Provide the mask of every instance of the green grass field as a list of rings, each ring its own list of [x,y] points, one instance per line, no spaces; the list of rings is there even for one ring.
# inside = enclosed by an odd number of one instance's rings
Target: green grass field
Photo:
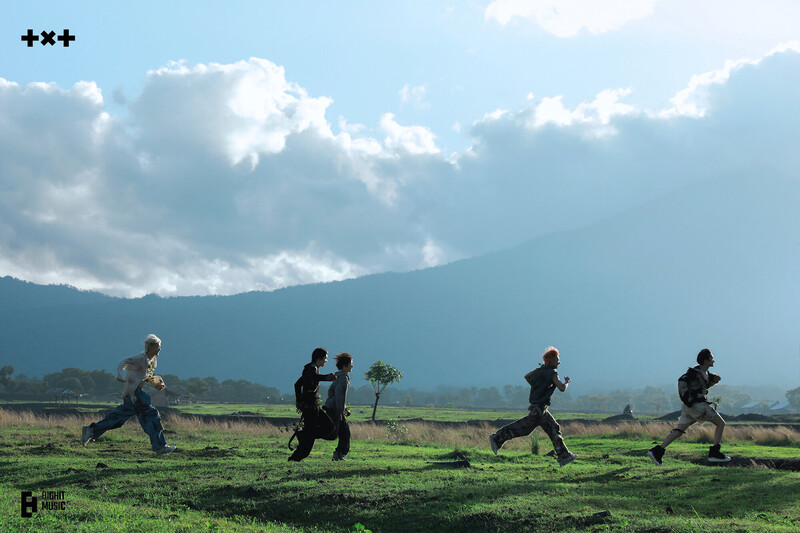
[[[416,420],[458,422],[515,419],[525,414],[524,407],[516,410],[500,409],[466,409],[423,407],[410,407],[379,404],[376,417],[380,420],[394,420],[399,421]],[[258,416],[274,418],[298,418],[294,405],[284,404],[224,404],[199,402],[158,409],[165,411],[172,411],[185,415],[218,415]],[[110,410],[117,406],[117,402],[86,402],[65,406],[72,410],[87,413],[95,413],[100,409]],[[355,422],[371,420],[373,406],[361,405],[351,406],[352,414],[351,420]],[[592,420],[601,420],[611,415],[605,414],[556,413],[559,419],[567,420],[576,418]],[[56,415],[60,409],[51,402],[5,402],[10,407],[17,403],[27,406],[36,406]],[[636,416],[645,420],[652,417]]]
[[[599,427],[564,424],[565,438],[579,460],[562,468],[547,454],[551,442],[538,429],[533,438],[514,439],[496,456],[489,450],[486,437],[494,426],[440,425],[400,421],[392,431],[383,425],[354,423],[350,461],[331,462],[334,442],[318,441],[311,456],[301,463],[286,463],[288,434],[273,425],[241,422],[203,422],[195,418],[166,418],[167,439],[180,447],[173,454],[157,458],[150,452],[147,437],[134,421],[83,448],[79,441],[80,425],[92,419],[79,417],[49,418],[0,411],[0,521],[3,531],[266,531],[459,531],[797,531],[800,526],[800,472],[772,468],[704,465],[709,429],[703,426],[669,447],[663,468],[655,467],[645,455],[653,440],[670,430],[667,423]],[[798,456],[800,437],[792,430],[782,433],[737,432],[732,430],[722,449],[736,458],[790,459]],[[41,510],[28,519],[20,516],[21,491],[64,491],[66,510]]]

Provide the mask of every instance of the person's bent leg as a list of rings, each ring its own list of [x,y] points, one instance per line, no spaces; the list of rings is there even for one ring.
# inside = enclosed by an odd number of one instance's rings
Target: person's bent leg
[[[661,448],[665,449],[668,445],[681,436],[685,434],[687,428],[695,422],[686,422],[688,423],[679,424],[670,432],[661,444]]]
[[[547,409],[544,409],[541,416],[540,425],[552,442],[559,464],[563,466],[574,460],[577,456],[569,451],[563,439],[560,426]]]
[[[499,429],[494,435],[495,441],[499,449],[507,441],[517,437],[529,435],[539,424],[542,411],[531,409],[528,415]]]
[[[151,443],[151,447],[153,451],[163,448],[166,444],[166,440],[163,434],[163,430],[159,410],[149,405],[146,409],[141,410],[138,414],[138,419],[142,428],[149,436]]]
[[[161,450],[166,445],[166,441],[163,432],[160,414],[156,408],[151,405],[151,400],[150,395],[145,392],[139,387],[135,392],[135,401],[133,405],[136,410],[137,417],[142,428],[149,436],[151,443],[151,447],[153,451]]]
[[[716,427],[715,431],[714,440],[714,445],[717,446],[721,445],[722,438],[726,423],[722,417],[717,413],[715,417],[711,421]]]
[[[297,433],[298,446],[290,456],[288,461],[300,461],[308,456],[312,449],[315,441],[317,428],[318,412],[317,407],[303,410],[303,429]]]
[[[716,427],[714,441],[714,445],[709,448],[708,459],[711,462],[727,462],[732,461],[730,457],[721,452],[721,443],[723,431],[724,431],[725,423],[724,419],[709,405],[709,409],[713,411],[713,416],[710,420]]]
[[[129,397],[125,397],[122,404],[117,407],[102,420],[98,422],[90,424],[93,439],[98,439],[101,435],[107,431],[121,427],[131,417],[135,415],[135,410],[133,402]]]

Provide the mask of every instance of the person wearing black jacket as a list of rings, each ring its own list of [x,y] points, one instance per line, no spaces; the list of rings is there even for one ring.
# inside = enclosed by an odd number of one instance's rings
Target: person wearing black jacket
[[[725,422],[721,416],[707,398],[708,388],[720,382],[720,376],[709,371],[710,367],[714,366],[715,361],[712,352],[707,348],[700,351],[697,356],[697,366],[690,368],[678,379],[678,390],[680,398],[683,403],[679,420],[677,425],[664,440],[661,445],[657,445],[648,451],[648,456],[657,466],[662,466],[666,447],[672,442],[684,434],[687,428],[697,422],[711,421],[716,427],[713,446],[709,447],[708,462],[729,462],[731,458],[722,453],[720,449]]]
[[[321,404],[318,394],[320,381],[333,381],[337,378],[333,373],[321,375],[318,370],[328,362],[328,352],[323,348],[316,348],[312,353],[312,361],[305,365],[301,376],[295,384],[297,407],[302,414],[303,420],[303,429],[297,432],[298,446],[287,460],[292,461],[300,461],[309,455],[317,438],[326,438],[331,440],[336,438],[334,431],[335,427],[333,422],[330,418],[321,408]]]

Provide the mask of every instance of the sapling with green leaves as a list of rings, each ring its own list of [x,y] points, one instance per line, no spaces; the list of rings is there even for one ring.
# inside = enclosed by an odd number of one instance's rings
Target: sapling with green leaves
[[[364,375],[364,379],[372,384],[375,392],[375,401],[372,414],[372,421],[375,421],[377,406],[380,395],[387,386],[392,383],[399,382],[402,377],[403,372],[394,367],[390,364],[378,360],[371,365],[369,369]]]

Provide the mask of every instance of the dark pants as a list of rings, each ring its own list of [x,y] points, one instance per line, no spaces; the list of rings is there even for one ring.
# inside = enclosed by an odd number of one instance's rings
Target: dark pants
[[[557,454],[561,456],[565,455],[569,453],[563,440],[559,425],[549,411],[547,405],[539,404],[530,404],[528,415],[512,423],[505,426],[498,430],[495,437],[497,444],[501,446],[506,441],[521,436],[529,435],[536,427],[541,427],[549,437]]]
[[[142,428],[150,437],[152,450],[157,450],[164,447],[166,443],[163,433],[160,415],[157,409],[150,405],[150,396],[138,387],[134,393],[135,401],[127,396],[123,398],[123,403],[116,408],[99,422],[91,424],[94,439],[99,438],[105,431],[122,427],[126,421],[136,415]]]
[[[338,442],[336,450],[342,456],[349,454],[351,432],[347,421],[341,413],[330,411],[331,417],[334,423],[334,434],[338,436]]]
[[[303,409],[302,413],[303,417],[303,429],[297,433],[298,446],[289,458],[292,461],[299,461],[307,457],[310,453],[317,438],[322,438],[328,440],[333,440],[336,438],[335,425],[328,414],[317,406],[311,408]]]

